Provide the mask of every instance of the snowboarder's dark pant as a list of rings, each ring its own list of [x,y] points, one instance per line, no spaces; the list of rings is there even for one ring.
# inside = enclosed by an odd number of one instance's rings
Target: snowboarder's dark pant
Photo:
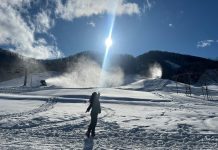
[[[90,133],[91,132],[94,137],[95,135],[95,126],[96,128],[98,114],[91,114],[91,122],[88,128],[88,133]]]

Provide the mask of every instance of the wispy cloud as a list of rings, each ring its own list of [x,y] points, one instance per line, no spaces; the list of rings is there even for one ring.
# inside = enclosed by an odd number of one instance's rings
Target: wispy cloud
[[[87,22],[87,26],[88,25],[94,28],[96,25],[93,21],[89,21],[91,22]]]
[[[115,15],[125,15],[140,14],[140,10],[138,5],[137,3],[133,3],[127,2],[123,0],[77,0],[66,0],[65,4],[64,2],[63,4],[62,1],[56,1],[56,15],[63,19],[67,20],[71,20],[75,18],[86,17],[92,16],[95,15],[99,15],[107,13],[113,13],[115,10]]]
[[[62,55],[61,53],[55,45],[51,45],[47,43],[46,39],[42,38],[36,40],[35,33],[40,32],[46,32],[51,26],[50,20],[48,16],[43,12],[37,16],[35,21],[32,20],[28,13],[28,12],[27,8],[30,7],[30,0],[19,0],[9,1],[3,0],[0,4],[0,44],[8,45],[12,46],[11,50],[18,52],[23,55],[40,59],[59,57]],[[24,19],[23,15],[21,14],[25,14],[29,19]]]
[[[211,46],[211,44],[215,42],[217,40],[202,40],[204,41],[199,41],[197,44],[198,49],[199,48],[203,48]]]
[[[169,23],[169,27],[173,27],[173,24],[171,23]]]
[[[145,0],[144,5],[143,11],[145,14],[146,10],[149,10],[150,11],[153,6],[154,2],[155,4],[154,0],[150,1],[151,0]]]
[[[55,20],[60,18],[66,20],[71,21],[76,18],[87,17],[109,13],[115,13],[115,15],[127,15],[140,14],[140,9],[138,4],[133,2],[129,2],[125,0],[64,0],[66,1],[60,0],[33,1],[31,0],[1,0],[0,5],[0,45],[5,45],[9,46],[11,50],[18,52],[23,55],[40,59],[54,58],[64,56],[58,48],[54,35],[50,34],[50,29],[55,26]],[[94,28],[96,25],[93,21],[86,23]],[[40,38],[36,37],[37,33],[43,34]],[[38,10],[35,10],[35,5],[37,5]],[[34,11],[30,11],[34,8]],[[45,9],[40,7],[46,7]]]
[[[150,0],[146,0],[147,6],[149,10],[150,10],[152,6],[150,2],[148,1]]]
[[[50,15],[50,13],[45,11],[41,11],[43,12],[39,12],[36,16],[35,22],[36,24],[36,30],[39,32],[46,32],[52,27],[53,27],[55,22],[54,21],[49,15]]]

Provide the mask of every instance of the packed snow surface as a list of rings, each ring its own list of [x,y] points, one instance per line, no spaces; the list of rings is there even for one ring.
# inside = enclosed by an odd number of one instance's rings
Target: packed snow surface
[[[13,87],[12,94],[8,82],[6,88],[2,85],[0,96],[0,149],[81,149],[87,150],[94,149],[154,149],[218,149],[218,86],[214,85],[208,86],[211,99],[207,100],[201,93],[201,87],[192,86],[194,93],[190,96],[186,96],[184,92],[184,84],[178,83],[177,88],[173,81],[157,79],[151,80],[142,79],[133,83],[123,86],[115,88],[104,88],[100,89],[90,88],[59,88],[50,86],[46,88],[36,88],[23,90],[23,87],[17,88]],[[93,91],[101,91],[101,100],[102,113],[99,115],[95,138],[86,138],[85,133],[90,121],[90,115],[84,112],[88,105],[87,101]]]

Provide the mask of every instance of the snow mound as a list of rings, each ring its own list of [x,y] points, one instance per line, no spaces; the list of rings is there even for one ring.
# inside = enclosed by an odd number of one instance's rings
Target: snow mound
[[[152,91],[158,90],[162,90],[169,84],[175,83],[173,81],[164,79],[142,79],[137,81],[124,86],[119,87],[122,89],[137,90]]]

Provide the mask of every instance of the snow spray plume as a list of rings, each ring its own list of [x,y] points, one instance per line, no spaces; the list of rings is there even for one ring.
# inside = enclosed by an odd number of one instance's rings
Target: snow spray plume
[[[65,74],[58,77],[51,78],[46,80],[48,84],[54,85],[62,87],[80,88],[93,87],[98,87],[99,85],[101,72],[101,68],[99,64],[96,63],[96,62],[85,57],[81,57],[76,64],[73,64],[73,67],[69,68],[70,72],[66,73]],[[124,75],[121,69],[119,68],[112,68],[110,71],[104,72],[105,81],[104,84],[105,87],[112,87],[121,85],[123,82]]]
[[[153,79],[157,79],[162,77],[162,68],[160,64],[159,63],[155,63],[149,66],[149,78]]]
[[[30,58],[24,57],[21,58],[23,61],[24,62],[23,67],[27,69],[29,73],[34,73],[45,72],[47,71],[45,67],[41,62],[40,64],[40,61]]]

